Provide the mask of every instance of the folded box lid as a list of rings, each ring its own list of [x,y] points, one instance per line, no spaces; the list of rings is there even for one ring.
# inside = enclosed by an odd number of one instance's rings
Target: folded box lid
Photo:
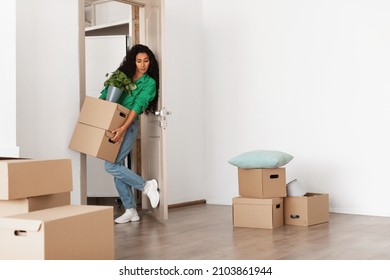
[[[305,200],[311,200],[320,199],[325,196],[328,196],[328,194],[324,193],[312,193],[308,192],[301,196],[288,196],[288,199]]]

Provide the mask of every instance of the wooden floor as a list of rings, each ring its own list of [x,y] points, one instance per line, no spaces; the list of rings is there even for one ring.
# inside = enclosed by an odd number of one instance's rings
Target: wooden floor
[[[116,259],[159,260],[236,260],[240,259],[297,260],[390,260],[390,218],[354,215],[336,214],[331,214],[329,223],[306,227],[285,225],[281,228],[270,230],[264,229],[236,228],[232,227],[232,211],[231,206],[212,205],[203,204],[169,210],[169,220],[161,222],[157,220],[148,212],[140,212],[141,222],[115,225],[116,249]]]

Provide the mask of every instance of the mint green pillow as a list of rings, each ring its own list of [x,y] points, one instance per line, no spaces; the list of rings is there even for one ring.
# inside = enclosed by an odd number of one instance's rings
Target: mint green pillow
[[[250,169],[251,168],[277,168],[285,165],[293,159],[292,155],[280,151],[272,150],[255,150],[243,153],[229,160],[228,162],[233,165],[242,168]]]

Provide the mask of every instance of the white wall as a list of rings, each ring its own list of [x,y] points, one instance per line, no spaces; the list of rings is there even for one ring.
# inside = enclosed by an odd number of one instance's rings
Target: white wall
[[[2,42],[0,46],[0,79],[2,87],[1,101],[0,104],[0,119],[2,120],[0,123],[0,156],[15,157],[19,157],[19,149],[16,144],[16,67],[15,63],[16,59],[16,30],[15,26],[16,18],[16,5],[14,1],[7,1],[2,3],[2,8],[3,14],[0,18],[0,37],[2,38]]]
[[[204,143],[206,139],[202,119],[211,117],[204,112],[203,58],[202,53],[202,1],[194,0],[165,0],[165,16],[166,20],[165,41],[166,82],[165,103],[167,110],[173,113],[168,118],[167,138],[168,170],[168,203],[173,204],[201,199],[205,199],[204,166]]]
[[[198,1],[166,0],[166,30],[167,92],[173,92],[171,99],[167,93],[167,108],[174,113],[169,120],[168,150],[171,155],[168,162],[169,204],[206,197],[208,203],[231,204],[231,199],[238,194],[236,167],[228,165],[227,160],[241,152],[253,149],[277,149],[291,153],[295,158],[286,167],[288,180],[298,178],[310,191],[330,193],[331,210],[346,213],[390,216],[390,206],[387,202],[390,191],[387,185],[387,166],[389,134],[387,130],[390,114],[387,104],[387,95],[390,87],[389,18],[390,2],[375,0],[288,1],[244,0],[239,2],[230,0]],[[66,149],[79,111],[77,19],[78,1],[55,0],[55,9],[51,6],[53,1],[29,1],[17,0],[18,24],[17,69],[18,92],[17,109],[17,139],[23,156],[42,157],[71,157],[76,164],[74,177],[78,178],[80,161],[77,154]],[[48,69],[57,88],[53,91],[39,85]],[[187,149],[175,150],[177,144],[187,144]],[[44,13],[48,10],[60,10],[61,14]],[[5,111],[12,113],[12,99],[10,109]],[[76,193],[80,189],[76,182]]]
[[[17,142],[20,147],[20,153],[21,157],[42,158],[72,158],[74,182],[72,196],[72,203],[80,204],[80,171],[81,165],[80,154],[69,149],[68,145],[77,119],[80,107],[79,50],[79,0],[40,0],[36,1],[16,0],[17,22],[16,50],[17,56]]]
[[[390,134],[388,129],[390,118],[388,99],[390,87],[390,17],[390,2],[382,0],[360,0],[356,1],[340,0],[323,1],[319,0],[275,1],[244,0],[239,2],[230,0],[203,1],[204,23],[204,94],[207,101],[204,112],[213,117],[204,119],[206,140],[205,176],[208,203],[231,204],[231,198],[238,194],[236,167],[228,165],[227,160],[239,153],[253,149],[278,149],[296,156],[286,167],[288,181],[297,177],[309,191],[330,193],[330,208],[334,212],[390,216],[388,166]]]

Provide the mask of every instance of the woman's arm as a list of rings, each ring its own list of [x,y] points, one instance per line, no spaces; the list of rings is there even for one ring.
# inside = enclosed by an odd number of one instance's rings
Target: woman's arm
[[[136,118],[139,115],[145,110],[150,102],[155,98],[156,92],[156,83],[154,79],[150,78],[147,81],[147,85],[143,87],[139,93],[134,101],[134,106],[130,112],[128,117],[125,122],[124,125],[112,131],[115,135],[111,140],[115,142],[120,142],[122,137],[128,128]]]

